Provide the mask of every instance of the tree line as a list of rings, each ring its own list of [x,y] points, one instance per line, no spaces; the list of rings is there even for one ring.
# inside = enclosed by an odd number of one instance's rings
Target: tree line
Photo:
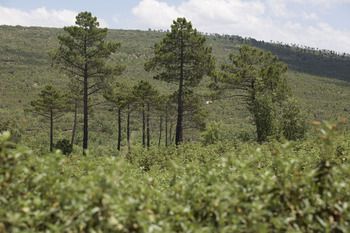
[[[162,40],[154,45],[154,55],[144,65],[145,71],[154,73],[154,79],[174,84],[178,86],[171,95],[160,96],[158,91],[148,82],[143,80],[133,86],[129,85],[127,81],[115,83],[114,79],[123,72],[125,66],[118,62],[110,64],[107,59],[112,53],[116,53],[120,46],[119,42],[106,42],[107,28],[99,28],[98,19],[88,12],[80,12],[76,18],[76,26],[64,27],[66,34],[58,36],[59,47],[49,52],[53,66],[69,76],[71,80],[69,84],[70,94],[63,94],[58,90],[49,85],[39,94],[39,98],[31,102],[31,107],[25,110],[42,116],[50,121],[50,150],[53,150],[53,126],[55,119],[59,118],[64,112],[74,112],[75,117],[70,146],[74,143],[77,109],[83,107],[83,147],[84,155],[88,149],[89,121],[89,115],[92,108],[91,96],[101,91],[105,99],[115,106],[118,118],[118,137],[117,150],[121,149],[121,116],[123,112],[127,115],[127,143],[130,150],[130,119],[132,111],[139,111],[142,116],[142,142],[144,147],[150,147],[150,114],[159,115],[159,145],[162,137],[163,119],[165,124],[165,146],[171,143],[172,127],[168,127],[169,122],[176,118],[175,141],[176,146],[183,143],[183,133],[184,127],[203,127],[205,113],[200,106],[200,101],[193,91],[205,75],[211,77],[212,81],[209,87],[212,91],[214,99],[225,98],[243,98],[247,107],[252,114],[257,133],[257,141],[262,142],[274,137],[283,137],[293,140],[304,136],[307,128],[304,114],[292,96],[285,77],[287,66],[270,53],[245,45],[240,48],[239,54],[229,54],[230,63],[222,65],[220,70],[216,70],[215,59],[212,54],[212,46],[206,46],[206,37],[193,28],[192,24],[184,18],[174,20],[170,31],[166,33]]]

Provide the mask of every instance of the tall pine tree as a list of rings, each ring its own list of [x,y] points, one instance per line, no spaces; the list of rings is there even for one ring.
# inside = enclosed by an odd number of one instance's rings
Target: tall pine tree
[[[50,150],[52,153],[53,147],[53,135],[54,121],[63,115],[64,112],[68,111],[68,106],[66,96],[62,95],[60,91],[56,89],[51,85],[47,85],[39,94],[39,98],[31,101],[31,107],[25,109],[25,111],[34,113],[43,117],[50,122]]]
[[[155,56],[145,63],[145,69],[148,71],[156,71],[157,75],[153,78],[171,83],[175,83],[178,85],[177,96],[178,111],[177,109],[176,145],[179,145],[183,139],[183,114],[184,110],[183,101],[183,94],[185,89],[190,89],[198,85],[202,78],[206,75],[210,75],[215,70],[215,61],[211,54],[212,48],[208,46],[205,46],[206,38],[198,33],[196,29],[193,29],[191,22],[187,22],[185,18],[178,18],[175,22],[175,19],[171,28],[171,32],[167,33],[166,35],[160,43],[155,44]]]
[[[107,65],[106,59],[120,47],[120,43],[114,42],[106,42],[105,39],[107,35],[108,28],[99,28],[99,24],[96,17],[94,17],[88,12],[80,12],[76,18],[76,26],[64,27],[64,31],[69,35],[58,35],[59,44],[59,48],[49,52],[49,53],[54,65],[56,65],[63,71],[67,73],[70,77],[74,77],[81,81],[83,88],[83,101],[84,123],[84,128],[83,145],[84,153],[88,146],[88,97],[93,94],[106,87],[108,79],[109,79],[115,75],[119,75],[124,69],[124,67],[118,63],[113,65]]]

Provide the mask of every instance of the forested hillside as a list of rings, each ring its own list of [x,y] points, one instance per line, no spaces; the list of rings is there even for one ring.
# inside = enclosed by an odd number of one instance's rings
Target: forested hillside
[[[348,89],[348,83],[350,71],[349,58],[346,54],[338,55],[330,51],[320,51],[292,46],[259,42],[255,40],[233,36],[213,34],[215,35],[207,35],[207,44],[212,46],[218,69],[222,62],[228,61],[229,52],[237,53],[240,46],[246,44],[270,51],[289,66],[287,79],[294,96],[311,115],[313,120],[317,120],[346,117],[350,108]],[[47,52],[58,46],[57,36],[63,33],[63,29],[13,26],[0,26],[0,63],[1,77],[0,110],[3,121],[10,119],[21,125],[21,131],[25,134],[38,131],[42,132],[47,129],[33,120],[23,125],[21,121],[31,119],[29,115],[24,116],[23,109],[28,107],[30,103],[47,84],[51,84],[60,89],[65,90],[68,78],[56,69],[52,68]],[[108,30],[108,41],[117,41],[121,43],[121,48],[110,57],[110,62],[119,61],[126,66],[126,70],[116,80],[133,85],[140,80],[148,81],[162,94],[170,94],[176,90],[176,86],[155,80],[152,73],[145,72],[144,64],[153,54],[154,44],[159,42],[166,33],[155,31]],[[241,101],[228,99],[216,100],[211,104],[205,104],[211,98],[206,95],[211,93],[206,86],[211,81],[206,77],[201,83],[196,92],[201,98],[200,103],[204,110],[209,112],[205,121],[220,121],[224,129],[223,134],[229,137],[240,133],[252,135],[254,130],[251,124],[251,117]],[[93,99],[95,105],[94,110],[93,122],[91,126],[92,130],[98,134],[112,135],[116,125],[115,118],[111,108],[100,95]],[[63,135],[71,129],[70,121],[71,117],[68,113],[60,122],[62,131],[56,132]],[[138,122],[139,114],[132,118],[135,131],[139,129]],[[189,137],[198,138],[199,132]],[[158,134],[154,128],[154,138]],[[99,114],[103,112],[107,114]]]
[[[350,156],[349,132],[347,120],[350,108],[349,84],[350,80],[350,55],[278,43],[267,43],[236,36],[199,34],[185,18],[175,20],[170,33],[153,31],[109,30],[105,41],[106,30],[96,28],[96,18],[86,11],[76,16],[81,26],[62,29],[13,26],[0,26],[0,232],[288,232],[350,232],[350,200],[349,196]],[[87,83],[88,74],[97,79]],[[89,137],[89,147],[84,147]]]

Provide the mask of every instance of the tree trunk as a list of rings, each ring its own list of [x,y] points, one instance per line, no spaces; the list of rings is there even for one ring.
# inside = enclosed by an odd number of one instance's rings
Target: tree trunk
[[[128,104],[127,108],[128,106],[127,121],[127,139],[128,151],[130,151],[130,105]]]
[[[162,134],[162,125],[163,121],[162,123],[163,119],[161,115],[160,117],[160,121],[159,130],[159,135],[158,148],[160,146]]]
[[[88,148],[88,79],[87,68],[87,64],[85,64],[84,75],[84,95],[83,100],[84,104],[83,109],[84,107],[83,113],[84,111],[84,124],[83,128],[84,133],[83,138],[83,155],[86,155],[86,151]]]
[[[150,109],[150,105],[151,104],[147,103],[147,122],[146,120],[147,124],[147,148],[151,147],[150,146],[150,121],[149,123],[150,119],[150,113],[149,115]]]
[[[173,122],[171,122],[169,136],[169,141],[170,143],[173,142],[172,132],[173,126]]]
[[[117,150],[120,151],[121,143],[121,108],[118,108],[118,139]]]
[[[145,127],[145,114],[144,103],[142,106],[142,118],[143,124],[142,133],[142,137],[143,147],[147,146],[146,145],[146,141],[145,140],[146,136],[145,129],[146,125]]]
[[[75,135],[76,130],[77,118],[77,114],[78,100],[76,100],[75,107],[74,117],[74,121],[72,133],[71,142],[71,148],[73,151],[73,147]]]
[[[167,148],[168,144],[168,115],[167,106],[166,108],[165,123],[165,145]]]
[[[178,96],[178,116],[176,130],[176,139],[175,143],[177,147],[180,143],[181,143],[183,139],[183,134],[182,136],[183,130],[182,131],[183,113],[183,107],[182,94],[183,90],[184,68],[184,46],[182,43],[181,47],[180,62],[180,78]]]
[[[181,86],[181,91],[179,88],[178,105],[178,116],[176,130],[176,137],[175,144],[177,145],[181,144],[181,143],[183,139],[182,130],[183,114],[183,110],[182,95],[182,88]]]
[[[50,113],[50,152],[54,151],[53,150],[53,112],[51,108]]]

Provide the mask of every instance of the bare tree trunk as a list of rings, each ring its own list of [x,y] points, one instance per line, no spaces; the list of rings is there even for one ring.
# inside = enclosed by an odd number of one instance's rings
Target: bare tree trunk
[[[118,139],[117,150],[120,151],[121,143],[121,109],[119,106],[118,111]]]
[[[150,109],[150,105],[151,104],[147,103],[147,122],[146,120],[147,124],[147,148],[151,147],[150,146],[150,121],[149,123],[150,119],[150,113],[149,115]]]
[[[163,119],[161,115],[160,117],[160,121],[159,130],[159,137],[158,148],[160,146],[162,134],[162,125],[163,121],[162,123]]]
[[[143,124],[142,133],[143,147],[147,146],[146,145],[146,141],[145,140],[146,136],[145,129],[146,126],[144,125],[146,124],[145,121],[145,114],[144,103],[142,106],[143,110],[142,111]]]
[[[173,123],[171,122],[169,136],[169,141],[170,143],[174,141],[173,140],[174,136],[173,138],[172,135]]]
[[[183,114],[183,110],[182,93],[182,81],[180,81],[179,93],[178,98],[178,114],[176,130],[176,142],[175,140],[176,145],[180,145],[183,140],[182,130]]]
[[[127,139],[128,151],[130,151],[130,105],[128,104],[127,108],[128,107],[127,122]]]
[[[71,148],[73,151],[73,147],[76,130],[77,119],[77,115],[78,101],[79,100],[74,100],[76,101],[75,105],[74,120],[73,128],[72,132],[71,143]]]
[[[166,106],[165,124],[165,145],[167,148],[168,144],[168,111]]]
[[[180,64],[180,78],[178,96],[178,116],[176,130],[176,137],[175,144],[178,145],[182,142],[183,138],[183,131],[182,127],[183,117],[183,107],[182,94],[183,90],[184,68],[184,46],[182,43],[181,47],[181,51],[180,58],[181,59]]]
[[[53,150],[53,112],[51,108],[50,115],[50,152],[54,151]]]
[[[84,133],[83,138],[83,155],[86,155],[86,151],[88,148],[88,79],[87,68],[87,64],[85,64],[84,75],[84,95],[83,100],[84,104],[83,109],[84,107],[84,124],[83,128]]]

